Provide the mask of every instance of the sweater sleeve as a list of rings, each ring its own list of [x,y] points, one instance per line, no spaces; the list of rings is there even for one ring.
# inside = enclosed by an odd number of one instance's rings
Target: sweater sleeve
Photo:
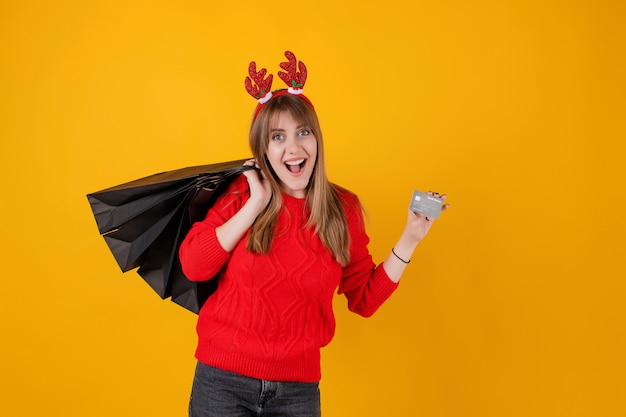
[[[232,182],[209,210],[204,220],[193,224],[190,230],[180,246],[179,255],[183,272],[190,281],[205,281],[214,277],[221,269],[230,257],[230,253],[223,249],[217,238],[216,228],[223,224],[235,214],[243,205],[249,196],[249,189],[245,176],[241,175]]]
[[[399,285],[391,280],[384,269],[383,264],[375,265],[367,247],[369,238],[366,232],[360,203],[355,195],[350,195],[345,207],[351,241],[350,261],[343,269],[342,278],[337,293],[346,295],[349,310],[365,317],[371,317],[377,310],[391,295]]]

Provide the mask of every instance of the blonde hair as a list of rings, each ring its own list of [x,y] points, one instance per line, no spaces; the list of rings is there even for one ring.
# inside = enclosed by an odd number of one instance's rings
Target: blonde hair
[[[306,192],[307,205],[311,213],[306,226],[313,227],[325,247],[329,250],[340,265],[345,266],[350,258],[350,238],[346,219],[336,186],[330,183],[326,176],[323,139],[317,116],[312,106],[300,97],[290,94],[284,94],[273,98],[265,104],[251,124],[249,138],[251,151],[272,189],[272,197],[268,205],[255,220],[248,238],[247,247],[251,252],[264,254],[269,251],[274,234],[275,224],[282,205],[281,189],[278,177],[273,170],[266,156],[273,122],[276,116],[282,112],[288,112],[298,124],[309,128],[317,141],[317,158]]]

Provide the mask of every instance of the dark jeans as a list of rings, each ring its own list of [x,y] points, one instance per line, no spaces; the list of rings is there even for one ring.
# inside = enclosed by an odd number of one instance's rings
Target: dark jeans
[[[189,408],[189,417],[237,417],[264,416],[271,417],[321,417],[319,383],[288,382],[266,381],[248,377],[214,368],[198,362],[194,378]]]

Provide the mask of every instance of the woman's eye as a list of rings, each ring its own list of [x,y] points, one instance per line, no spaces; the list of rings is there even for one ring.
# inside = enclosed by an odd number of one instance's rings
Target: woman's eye
[[[303,130],[299,132],[300,136],[308,136],[310,133],[310,131],[308,130]]]
[[[274,141],[277,141],[282,139],[282,135],[278,134],[274,135],[270,138]]]

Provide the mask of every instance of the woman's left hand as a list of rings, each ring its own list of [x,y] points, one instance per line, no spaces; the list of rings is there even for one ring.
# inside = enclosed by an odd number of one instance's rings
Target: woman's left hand
[[[408,218],[405,230],[405,234],[416,243],[418,243],[425,237],[435,221],[436,220],[425,215],[409,210],[408,211]],[[442,199],[444,202],[447,197],[445,194],[441,195],[436,192],[428,192],[428,194],[434,197]],[[442,206],[442,212],[448,209],[449,205],[444,203]]]
[[[405,268],[410,261],[411,257],[416,246],[427,234],[435,221],[425,215],[412,211],[409,209],[407,222],[403,232],[390,254],[384,263],[384,267],[390,279],[394,282],[398,282]],[[428,192],[431,196],[445,200],[447,196],[434,192]],[[447,204],[442,204],[442,211],[449,209]]]

